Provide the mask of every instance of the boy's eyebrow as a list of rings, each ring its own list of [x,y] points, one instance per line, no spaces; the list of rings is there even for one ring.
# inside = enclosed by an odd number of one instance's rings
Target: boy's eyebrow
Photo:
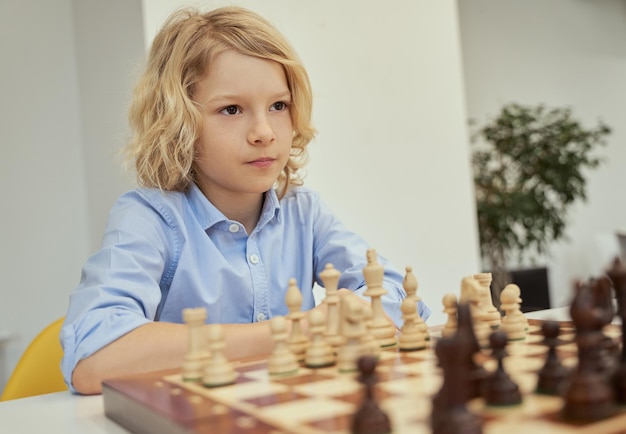
[[[211,104],[228,103],[233,100],[241,98],[241,95],[235,94],[218,94],[206,100],[204,104]],[[291,91],[287,90],[271,95],[268,99],[272,100],[291,99]]]

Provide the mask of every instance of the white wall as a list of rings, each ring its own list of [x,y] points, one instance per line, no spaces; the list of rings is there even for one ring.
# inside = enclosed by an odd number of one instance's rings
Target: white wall
[[[552,107],[569,106],[584,125],[592,127],[601,119],[614,129],[608,146],[599,150],[606,162],[588,176],[589,202],[578,204],[569,216],[568,240],[553,244],[551,257],[547,258],[553,306],[566,306],[570,300],[572,283],[575,279],[586,279],[602,272],[608,265],[613,256],[619,253],[615,230],[626,227],[626,207],[621,190],[626,183],[626,79],[626,0],[459,0],[462,43],[469,116],[481,122],[496,114],[502,105],[509,102],[532,104],[544,103]]]
[[[419,294],[434,310],[432,322],[442,322],[441,298],[445,292],[457,292],[462,276],[476,272],[479,264],[466,129],[466,120],[456,6],[455,1],[397,0],[387,2],[355,0],[345,1],[323,0],[295,2],[289,0],[184,2],[173,0],[144,0],[144,18],[146,25],[146,41],[151,41],[166,16],[179,5],[198,5],[203,9],[233,3],[256,10],[275,24],[293,44],[309,71],[314,91],[314,120],[320,134],[310,146],[311,157],[306,184],[316,189],[348,226],[365,236],[374,247],[400,267],[412,265],[419,281]]]
[[[0,159],[0,184],[2,188],[2,211],[0,215],[0,273],[2,280],[0,287],[0,328],[14,333],[14,338],[3,348],[7,367],[0,375],[0,389],[4,384],[5,373],[10,371],[32,337],[47,324],[65,313],[68,295],[78,278],[81,264],[88,250],[87,233],[86,193],[83,175],[79,104],[70,0],[50,2],[32,0],[0,2],[0,60],[0,123],[2,155]]]
[[[105,2],[97,0],[72,0],[77,72],[79,80],[84,178],[88,193],[87,198],[90,252],[99,247],[110,208],[119,195],[134,185],[133,173],[126,174],[122,167],[122,160],[119,150],[128,139],[127,110],[132,90],[145,60],[145,47],[143,43],[143,31],[141,2],[137,0],[109,0]]]
[[[0,182],[3,187],[3,203],[0,218],[0,331],[8,330],[14,335],[6,345],[0,345],[0,390],[27,345],[44,326],[66,313],[69,294],[79,281],[82,263],[99,244],[112,200],[131,184],[122,175],[114,155],[127,134],[125,116],[134,71],[144,58],[141,2],[125,0],[1,0],[0,5],[0,123],[2,154],[0,158]]]

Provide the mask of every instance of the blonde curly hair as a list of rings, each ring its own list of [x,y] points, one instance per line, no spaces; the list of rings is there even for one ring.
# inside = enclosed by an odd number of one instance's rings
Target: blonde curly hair
[[[298,172],[308,159],[306,147],[316,134],[311,122],[312,93],[308,75],[297,54],[281,33],[265,19],[250,10],[238,7],[223,7],[206,13],[187,8],[176,11],[168,19],[153,41],[145,72],[135,88],[129,111],[132,138],[124,150],[129,164],[134,164],[139,185],[175,191],[185,191],[195,180],[194,162],[196,142],[202,130],[202,118],[192,98],[195,86],[201,79],[208,65],[216,55],[226,50],[235,50],[243,54],[278,62],[283,66],[292,98],[290,110],[294,132],[290,157],[275,185],[280,198],[285,195],[290,185],[299,185],[303,182]]]

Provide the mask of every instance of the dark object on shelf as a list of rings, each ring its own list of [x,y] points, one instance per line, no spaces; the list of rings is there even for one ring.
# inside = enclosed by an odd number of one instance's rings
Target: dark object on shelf
[[[514,270],[509,271],[512,282],[520,287],[522,300],[521,308],[522,312],[528,312],[551,308],[547,268],[542,267],[532,268]]]

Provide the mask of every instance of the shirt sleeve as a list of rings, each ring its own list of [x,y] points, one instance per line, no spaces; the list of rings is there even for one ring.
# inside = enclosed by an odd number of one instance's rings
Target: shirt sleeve
[[[367,264],[366,255],[367,251],[370,247],[362,237],[346,228],[325,203],[318,197],[312,206],[316,232],[315,239],[316,280],[319,285],[323,285],[319,276],[328,262],[341,272],[339,283],[339,288],[347,288],[362,296],[366,289],[363,273],[363,268]],[[388,291],[382,298],[383,307],[388,316],[393,320],[397,327],[401,327],[403,323],[402,319],[401,306],[402,301],[406,296],[403,286],[403,276],[386,258],[378,253],[378,261],[384,268],[383,288]],[[418,305],[418,311],[423,320],[427,320],[430,315],[431,311],[421,300]]]
[[[154,319],[161,297],[161,285],[169,262],[167,233],[167,224],[136,192],[121,197],[111,210],[101,249],[88,259],[83,268],[80,283],[70,296],[68,312],[61,333],[61,341],[64,351],[61,366],[65,381],[71,391],[75,391],[71,382],[72,373],[77,363],[128,332]]]

